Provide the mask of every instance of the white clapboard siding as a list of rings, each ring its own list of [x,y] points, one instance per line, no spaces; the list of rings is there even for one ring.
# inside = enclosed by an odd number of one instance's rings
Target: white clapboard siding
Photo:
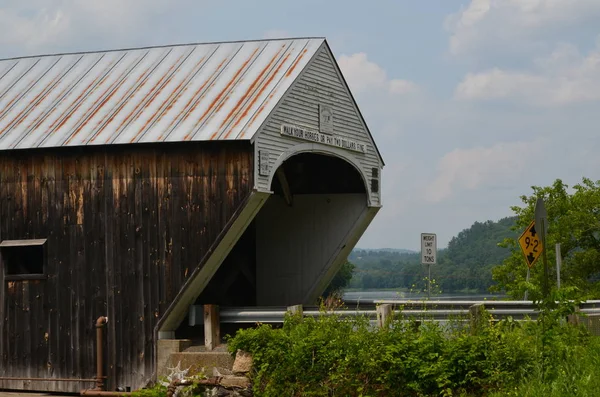
[[[268,118],[260,131],[256,140],[257,151],[267,151],[269,155],[269,170],[270,174],[274,173],[277,159],[285,151],[291,150],[296,145],[309,143],[280,135],[281,125],[288,124],[295,125],[319,132],[319,104],[328,105],[333,109],[334,117],[334,134],[343,137],[357,141],[365,144],[367,148],[366,153],[346,152],[357,160],[361,167],[366,178],[372,207],[381,205],[380,199],[381,183],[377,192],[372,192],[370,182],[373,168],[377,168],[380,175],[383,164],[379,153],[344,80],[341,75],[330,50],[325,42],[321,47],[279,103],[275,110]],[[269,181],[269,176],[261,176],[257,171],[256,176],[256,186],[262,190],[270,190]],[[255,165],[258,170],[259,164],[258,157]],[[327,150],[332,148],[326,146],[322,147]]]

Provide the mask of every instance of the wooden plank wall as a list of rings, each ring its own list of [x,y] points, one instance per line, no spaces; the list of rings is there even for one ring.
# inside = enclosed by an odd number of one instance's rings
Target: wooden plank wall
[[[47,238],[47,279],[31,281],[0,281],[1,316],[0,335],[0,377],[91,378],[95,377],[95,320],[102,315],[108,315],[106,360],[110,389],[120,386],[140,387],[153,375],[153,329],[160,317],[238,207],[248,195],[252,187],[253,152],[249,143],[240,142],[199,144],[193,143],[152,146],[109,147],[0,153],[0,236],[1,240]],[[94,384],[47,382],[0,381],[0,388],[77,392]]]

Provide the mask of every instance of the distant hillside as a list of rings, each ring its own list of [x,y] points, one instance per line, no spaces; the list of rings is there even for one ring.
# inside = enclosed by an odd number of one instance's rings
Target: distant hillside
[[[511,229],[516,220],[514,216],[497,221],[475,222],[471,227],[462,231],[450,240],[447,249],[438,249],[438,264],[432,267],[432,277],[444,292],[453,292],[468,291],[486,292],[492,284],[491,269],[494,265],[501,263],[510,253],[507,249],[500,248],[497,244],[507,237],[514,237],[515,233]],[[414,284],[417,289],[423,287],[423,279],[426,275],[426,269],[420,262],[420,252],[403,249],[354,249],[348,259],[356,266],[350,285],[351,288],[373,289],[378,288],[404,288],[411,289]]]

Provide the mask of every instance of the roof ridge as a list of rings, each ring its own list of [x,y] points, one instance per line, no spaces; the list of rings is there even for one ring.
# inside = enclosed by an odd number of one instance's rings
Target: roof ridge
[[[264,39],[233,40],[229,41],[196,42],[188,43],[181,43],[157,45],[152,45],[135,47],[106,49],[102,50],[79,51],[55,53],[51,53],[30,55],[5,58],[0,58],[0,62],[5,61],[26,59],[58,56],[95,54],[115,52],[140,50],[162,48],[167,48],[191,46],[212,45],[226,44],[245,43],[271,42],[278,41],[311,40],[321,40],[325,41],[326,37],[312,36],[299,37],[287,37]]]

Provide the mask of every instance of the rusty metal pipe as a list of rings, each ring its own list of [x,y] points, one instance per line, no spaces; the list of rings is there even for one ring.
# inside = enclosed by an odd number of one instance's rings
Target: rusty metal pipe
[[[129,392],[103,391],[91,389],[92,390],[84,390],[80,391],[80,395],[82,396],[103,397],[112,397],[127,396],[132,394],[132,392]]]
[[[102,316],[97,319],[96,324],[96,333],[97,355],[97,367],[96,386],[95,390],[99,391],[103,391],[105,388],[105,378],[103,374],[103,368],[104,364],[103,359],[103,329],[108,322],[108,318],[106,316]]]
[[[53,381],[60,382],[96,382],[98,379],[86,379],[64,378],[37,378],[15,377],[0,377],[0,381],[40,381],[55,382]]]

